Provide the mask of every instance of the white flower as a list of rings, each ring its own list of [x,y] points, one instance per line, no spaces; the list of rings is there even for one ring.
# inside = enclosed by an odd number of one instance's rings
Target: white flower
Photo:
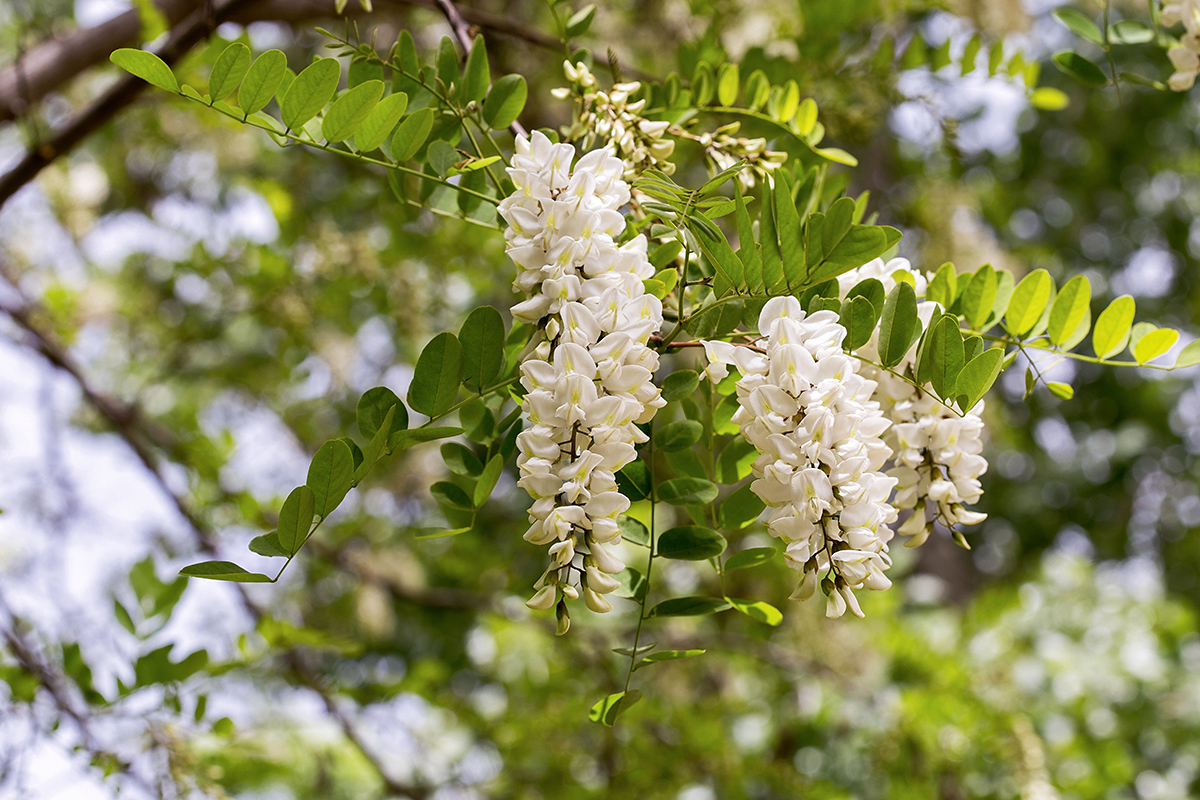
[[[631,501],[617,490],[615,473],[636,458],[636,445],[647,439],[635,424],[649,421],[664,403],[652,380],[659,356],[647,346],[650,336],[662,326],[662,302],[644,292],[643,279],[653,274],[643,235],[618,246],[626,222],[618,209],[629,200],[629,189],[622,176],[626,166],[608,150],[592,151],[574,163],[575,149],[536,132],[528,139],[519,136],[510,173],[517,190],[500,204],[500,213],[508,223],[507,248],[519,270],[513,287],[527,297],[511,309],[515,318],[539,327],[540,339],[521,366],[524,414],[530,425],[517,437],[519,484],[534,499],[526,539],[536,545],[550,545],[551,566],[538,582],[529,607],[545,609],[559,601],[560,633],[570,625],[563,598],[577,599],[581,594],[587,607],[600,614],[613,608],[604,596],[621,585],[612,577],[625,567],[606,547],[621,541],[617,517],[628,509]]]
[[[987,516],[964,507],[977,502],[983,494],[979,478],[987,469],[987,460],[981,455],[983,446],[982,401],[961,417],[926,391],[920,391],[909,382],[866,364],[861,372],[878,383],[876,394],[885,416],[893,423],[884,439],[895,454],[889,474],[898,481],[893,502],[897,509],[913,511],[897,532],[913,537],[906,546],[919,546],[929,537],[935,520],[948,527],[979,524]],[[878,259],[838,277],[842,297],[855,285],[868,277],[880,280],[889,293],[900,277],[911,278],[919,298],[925,294],[928,281],[923,273],[913,270],[906,259],[895,259],[885,263]],[[916,344],[892,370],[903,375],[915,368]],[[877,332],[858,352],[865,358],[878,361]],[[918,304],[918,313],[924,325],[928,325],[936,304],[926,301]]]
[[[858,374],[857,363],[840,349],[846,333],[831,310],[806,315],[795,297],[776,297],[764,304],[759,321],[763,352],[719,342],[705,342],[709,378],[719,380],[730,365],[737,367],[742,376],[736,386],[739,408],[732,418],[761,455],[754,463],[751,489],[769,508],[767,531],[786,542],[785,561],[805,575],[792,598],[805,600],[814,593],[817,572],[824,572],[829,616],[839,616],[847,610],[862,616],[853,588],[885,589],[889,583],[882,573],[891,564],[886,551],[896,511],[887,501],[896,480],[879,472],[892,451],[879,439],[889,425],[871,396],[876,384]]]

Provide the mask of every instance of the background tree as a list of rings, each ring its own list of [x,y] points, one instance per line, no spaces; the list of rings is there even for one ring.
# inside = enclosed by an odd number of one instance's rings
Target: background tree
[[[1115,77],[1124,71],[1165,80],[1171,70],[1162,41],[1090,43],[1052,17],[1002,3],[950,8],[868,2],[639,4],[635,7],[507,4],[276,2],[142,2],[102,23],[94,4],[19,3],[2,12],[0,231],[6,336],[4,554],[0,793],[11,796],[127,792],[134,796],[593,796],[626,792],[685,797],[1189,797],[1198,775],[1196,589],[1195,391],[1188,373],[1154,377],[1085,364],[1054,368],[1076,399],[1026,392],[1014,369],[990,401],[986,522],[965,552],[941,532],[896,565],[899,586],[866,599],[868,620],[831,622],[793,603],[779,628],[731,614],[660,625],[659,649],[708,649],[702,657],[637,671],[646,697],[612,728],[586,723],[587,707],[626,680],[625,627],[610,618],[587,619],[564,638],[523,606],[545,555],[522,541],[525,499],[506,472],[469,535],[416,539],[449,523],[428,489],[470,458],[426,444],[382,463],[305,549],[280,586],[237,588],[176,578],[178,567],[211,555],[241,558],[250,539],[268,530],[321,444],[354,431],[358,396],[376,384],[404,390],[423,345],[479,304],[510,307],[512,267],[494,230],[424,210],[415,178],[399,198],[384,170],[301,147],[280,148],[266,135],[148,87],[108,65],[110,52],[142,43],[165,57],[182,82],[203,87],[229,41],[284,50],[293,66],[330,52],[314,23],[342,35],[344,14],[382,52],[406,30],[428,64],[445,34],[458,41],[455,67],[475,33],[484,34],[493,76],[523,75],[529,96],[518,123],[528,129],[570,124],[571,103],[552,99],[571,49],[589,48],[601,79],[693,79],[698,63],[730,62],[815,100],[829,142],[857,157],[847,194],[870,190],[870,210],[905,232],[900,252],[928,270],[946,261],[1090,278],[1097,315],[1111,297],[1133,293],[1145,318],[1187,329],[1193,317],[1196,115],[1186,96],[1138,86],[1084,89],[1050,64],[1056,50],[1075,49]],[[784,601],[796,578],[778,562],[728,574],[730,595]],[[677,595],[708,589],[692,568],[672,562],[661,579]],[[680,185],[699,186],[708,174],[700,151],[681,155]],[[1140,6],[1109,10],[1116,15],[1155,24]],[[769,543],[759,525],[744,541]]]

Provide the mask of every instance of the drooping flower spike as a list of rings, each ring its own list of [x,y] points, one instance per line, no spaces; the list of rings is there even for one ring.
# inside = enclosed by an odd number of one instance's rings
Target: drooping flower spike
[[[517,437],[519,484],[533,498],[526,540],[549,547],[551,562],[528,605],[541,610],[558,604],[560,634],[570,626],[566,600],[582,597],[591,610],[605,613],[613,608],[604,596],[619,587],[615,576],[625,565],[606,548],[621,541],[617,517],[630,507],[630,500],[618,491],[614,474],[636,458],[636,445],[647,439],[635,424],[648,422],[665,403],[652,379],[659,357],[646,343],[662,324],[662,302],[645,292],[643,280],[655,272],[647,259],[645,237],[640,235],[621,246],[616,243],[626,223],[618,209],[629,200],[629,188],[622,177],[626,166],[608,150],[595,150],[577,160],[572,145],[554,143],[537,131],[530,139],[518,138],[510,173],[517,190],[500,204],[500,213],[508,223],[507,250],[519,270],[513,287],[527,298],[513,307],[513,317],[540,328],[531,356],[521,364],[521,382],[527,392],[522,405],[529,426]]]

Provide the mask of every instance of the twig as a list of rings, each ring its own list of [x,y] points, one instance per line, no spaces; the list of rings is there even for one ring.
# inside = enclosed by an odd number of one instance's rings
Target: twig
[[[470,28],[452,0],[432,0],[438,9],[446,18],[458,42],[464,53],[464,58],[470,55],[472,49],[473,41]],[[509,127],[514,136],[525,136],[527,131],[515,119]]]

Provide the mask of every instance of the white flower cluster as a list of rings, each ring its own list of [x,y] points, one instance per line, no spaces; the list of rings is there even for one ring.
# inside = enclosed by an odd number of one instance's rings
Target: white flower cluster
[[[722,366],[709,368],[709,379],[722,379],[726,364],[733,364],[742,375],[736,387],[740,407],[732,419],[761,455],[754,461],[752,490],[771,510],[766,524],[769,532],[787,543],[785,558],[791,567],[804,572],[793,599],[807,599],[815,593],[818,572],[826,571],[827,617],[840,617],[849,608],[857,617],[863,615],[852,589],[885,589],[891,584],[884,572],[891,564],[887,549],[897,511],[887,501],[897,481],[879,472],[892,453],[881,437],[890,424],[871,397],[877,384],[857,373],[857,362],[844,353],[841,346],[846,333],[834,311],[820,311],[807,316],[794,296],[769,299],[760,314],[759,331],[765,338],[765,353],[723,342],[706,342],[705,349],[710,361]]]
[[[630,102],[630,97],[640,89],[640,82],[617,83],[607,92],[599,89],[597,80],[585,64],[566,61],[563,69],[571,86],[553,90],[552,94],[560,100],[575,95],[577,104],[574,124],[568,132],[568,138],[578,141],[585,150],[598,141],[610,147],[625,164],[625,176],[630,178],[648,168],[655,168],[667,174],[673,174],[675,165],[668,160],[675,148],[675,141],[666,137],[669,122],[648,120],[640,115],[646,104],[645,99]]]
[[[592,151],[573,164],[575,149],[534,132],[531,141],[519,136],[509,172],[517,191],[500,203],[500,213],[508,223],[507,250],[519,269],[514,287],[529,297],[512,309],[514,318],[540,327],[533,352],[521,365],[521,382],[527,391],[522,404],[529,425],[517,438],[519,483],[533,499],[526,541],[550,547],[551,562],[528,606],[544,610],[558,602],[560,634],[570,625],[564,598],[578,599],[581,589],[587,606],[598,613],[613,608],[604,595],[619,587],[613,576],[625,567],[605,546],[621,541],[617,519],[631,501],[618,491],[614,473],[636,458],[635,445],[647,439],[634,423],[647,423],[664,403],[652,379],[659,357],[646,343],[662,324],[662,302],[645,292],[643,280],[654,273],[646,255],[647,241],[640,235],[620,247],[615,242],[626,224],[618,209],[630,199],[622,162],[607,150]]]
[[[1180,38],[1179,43],[1170,47],[1167,52],[1175,71],[1169,79],[1169,86],[1176,91],[1186,91],[1192,87],[1200,70],[1200,0],[1169,0],[1163,4],[1159,20],[1165,28],[1182,22],[1186,32]]]
[[[979,478],[989,466],[982,454],[983,444],[982,401],[961,417],[930,393],[897,376],[868,365],[862,371],[878,383],[876,397],[892,426],[885,438],[895,454],[889,474],[897,480],[897,491],[893,501],[897,509],[914,512],[897,531],[914,537],[907,546],[920,546],[932,532],[934,520],[952,529],[956,525],[976,525],[987,517],[965,507],[979,501],[983,493]],[[880,258],[838,277],[842,297],[861,280],[874,277],[882,282],[886,293],[891,291],[900,278],[911,280],[919,298],[926,293],[926,276],[912,269],[907,259],[893,259],[885,264]],[[916,344],[892,371],[910,375],[915,372]],[[878,330],[858,352],[865,358],[878,361]],[[927,328],[936,304],[928,300],[918,303],[918,316]]]

